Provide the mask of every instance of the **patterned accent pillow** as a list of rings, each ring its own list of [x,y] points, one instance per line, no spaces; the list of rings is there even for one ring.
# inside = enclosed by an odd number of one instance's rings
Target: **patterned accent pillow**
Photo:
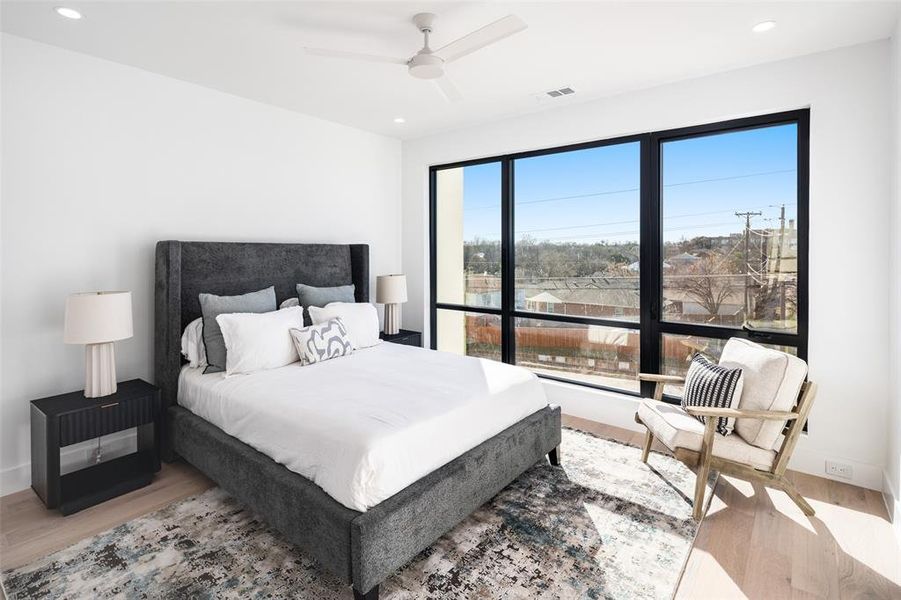
[[[696,354],[692,359],[688,371],[681,403],[683,408],[687,406],[721,408],[734,408],[738,406],[742,390],[743,380],[741,368],[727,368],[713,363],[700,354]],[[732,433],[736,419],[720,417],[715,431],[723,435],[728,435]],[[701,423],[706,423],[706,417],[696,417]]]
[[[334,318],[323,323],[309,326],[302,329],[289,329],[302,365],[308,365],[351,354],[353,350],[353,346],[348,337],[346,328],[340,318]]]

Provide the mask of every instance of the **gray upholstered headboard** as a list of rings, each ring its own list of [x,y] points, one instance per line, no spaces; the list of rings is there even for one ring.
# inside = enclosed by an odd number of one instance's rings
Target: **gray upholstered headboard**
[[[155,333],[154,362],[156,383],[162,390],[163,407],[168,407],[176,402],[178,378],[182,363],[180,340],[185,326],[201,315],[198,295],[203,292],[234,296],[274,285],[278,303],[297,294],[294,286],[298,283],[320,286],[355,284],[356,302],[369,302],[369,247],[365,244],[299,244],[159,241],[156,246],[155,287]]]

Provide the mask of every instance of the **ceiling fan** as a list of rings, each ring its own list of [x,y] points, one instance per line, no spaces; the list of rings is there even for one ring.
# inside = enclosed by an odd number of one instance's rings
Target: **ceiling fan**
[[[309,54],[330,57],[403,65],[407,66],[409,74],[417,78],[434,80],[439,89],[448,101],[453,102],[461,100],[462,96],[445,72],[445,65],[460,58],[521,31],[527,28],[526,24],[519,16],[509,15],[468,34],[436,50],[430,48],[429,41],[436,15],[431,13],[418,13],[411,20],[424,36],[424,47],[410,58],[400,58],[352,52],[314,48],[303,48]]]

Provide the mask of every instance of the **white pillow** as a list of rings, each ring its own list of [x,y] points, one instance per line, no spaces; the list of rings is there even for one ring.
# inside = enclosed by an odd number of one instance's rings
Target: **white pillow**
[[[279,305],[279,309],[291,307],[295,307],[300,305],[298,297],[290,297],[282,301]]]
[[[280,367],[299,360],[289,329],[303,327],[303,309],[299,307],[290,307],[266,313],[242,313],[220,314],[216,318],[222,332],[226,348],[226,374],[230,375]]]
[[[313,324],[319,324],[335,318],[340,318],[345,326],[349,338],[355,350],[380,344],[378,314],[375,307],[368,303],[351,303],[333,302],[321,308],[312,306],[307,307]]]
[[[191,368],[207,367],[207,359],[202,335],[203,323],[202,317],[199,317],[186,326],[181,339],[181,353],[188,361]]]

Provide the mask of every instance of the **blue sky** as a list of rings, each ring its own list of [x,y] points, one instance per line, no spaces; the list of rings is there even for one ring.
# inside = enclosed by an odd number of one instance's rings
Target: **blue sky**
[[[743,230],[743,220],[735,216],[734,212],[759,211],[765,214],[752,220],[752,227],[778,227],[780,204],[786,204],[786,219],[796,219],[796,125],[783,125],[664,143],[662,151],[664,238],[668,242],[700,235],[722,235]],[[515,223],[518,239],[525,235],[541,240],[565,242],[639,241],[639,147],[638,142],[517,160],[515,166]],[[500,239],[500,163],[492,163],[464,168],[464,239]]]

